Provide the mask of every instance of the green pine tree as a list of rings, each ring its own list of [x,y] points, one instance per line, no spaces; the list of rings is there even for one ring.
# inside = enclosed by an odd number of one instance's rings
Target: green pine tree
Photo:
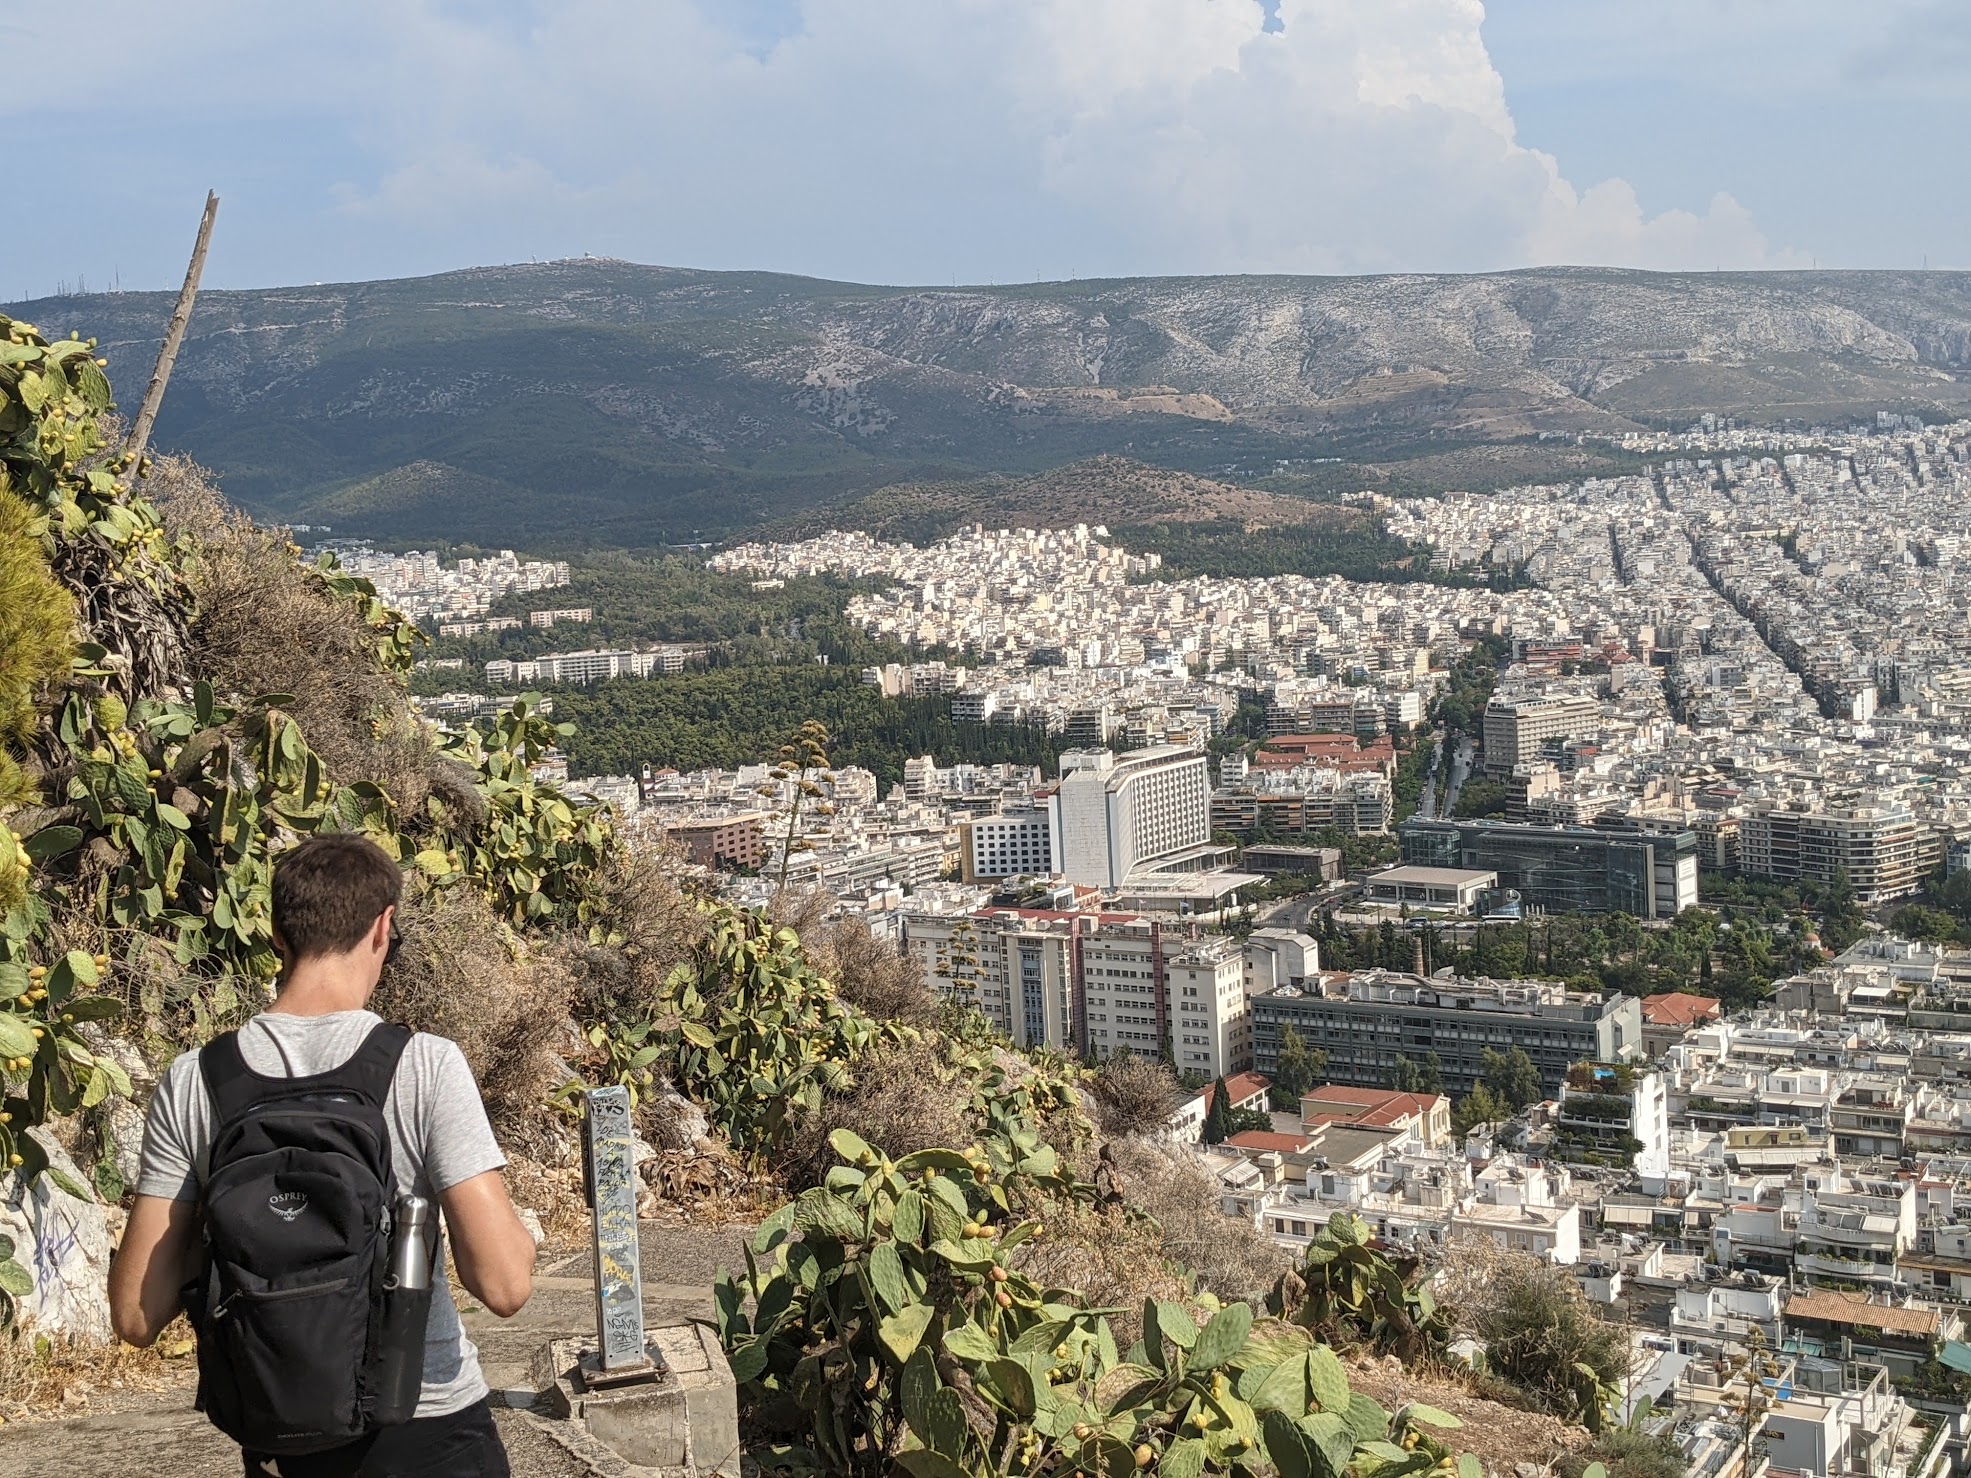
[[[1232,1115],[1227,1087],[1222,1075],[1214,1081],[1211,1091],[1211,1101],[1207,1111],[1201,1137],[1204,1144],[1215,1145],[1223,1142],[1233,1132]]]

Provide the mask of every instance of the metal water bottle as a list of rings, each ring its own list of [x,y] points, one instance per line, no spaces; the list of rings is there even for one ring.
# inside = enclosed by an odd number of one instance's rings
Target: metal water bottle
[[[432,1204],[427,1199],[413,1194],[402,1197],[397,1204],[389,1270],[390,1286],[396,1289],[427,1290],[431,1287],[431,1262],[426,1234]]]
[[[413,1419],[422,1390],[426,1328],[432,1296],[432,1256],[428,1232],[432,1208],[427,1199],[407,1194],[396,1205],[383,1298],[382,1318],[374,1371],[372,1421],[377,1427],[399,1424]]]

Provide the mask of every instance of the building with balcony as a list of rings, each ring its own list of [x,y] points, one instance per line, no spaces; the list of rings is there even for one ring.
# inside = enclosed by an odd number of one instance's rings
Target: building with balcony
[[[1661,1074],[1622,1063],[1581,1063],[1571,1066],[1563,1083],[1554,1121],[1551,1154],[1572,1165],[1630,1167],[1641,1177],[1659,1179],[1669,1171],[1669,1122],[1665,1081]]]
[[[1811,804],[1801,803],[1761,803],[1739,818],[1740,869],[1748,875],[1782,881],[1805,880],[1831,885],[1841,873],[1861,903],[1873,903],[1915,892],[1938,859],[1939,847],[1934,834],[1900,803]]]
[[[1786,1301],[1781,1347],[1790,1353],[1843,1360],[1862,1360],[1885,1367],[1893,1378],[1910,1378],[1939,1353],[1945,1340],[1957,1338],[1962,1331],[1962,1315],[1932,1306],[1890,1303],[1829,1288],[1794,1294]]]
[[[1165,745],[1118,755],[1106,750],[1064,752],[1061,758],[1062,778],[1048,801],[1053,870],[1077,883],[1117,889],[1142,874],[1205,868],[1227,852],[1211,844],[1210,788],[1207,757],[1202,750]]]
[[[1599,706],[1593,698],[1583,695],[1567,694],[1547,696],[1494,696],[1487,705],[1482,720],[1485,773],[1495,776],[1509,776],[1516,767],[1538,759],[1546,741],[1595,734],[1600,725]]]
[[[905,949],[934,993],[972,1004],[1020,1047],[1048,1046],[1092,1059],[1127,1053],[1150,1059],[1168,1058],[1179,1068],[1213,1078],[1251,1068],[1251,1042],[1243,946],[1233,937],[1171,927],[1156,917],[1127,913],[1025,908],[989,908],[963,915],[905,909],[901,918]]]

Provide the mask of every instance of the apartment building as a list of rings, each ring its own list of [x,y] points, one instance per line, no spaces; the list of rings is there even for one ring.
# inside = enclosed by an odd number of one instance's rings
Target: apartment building
[[[663,828],[666,839],[678,843],[692,862],[702,866],[728,870],[758,870],[766,860],[768,849],[764,830],[767,813],[757,811],[696,818],[682,818],[666,821]]]
[[[1207,758],[1203,750],[1164,745],[1117,755],[1107,750],[1067,751],[1061,757],[1061,779],[1049,801],[1053,869],[1077,883],[1112,888],[1122,887],[1133,875],[1206,866],[1221,851],[1211,846],[1210,787]]]
[[[1212,1078],[1250,1068],[1251,1040],[1243,948],[1233,938],[1170,928],[1157,919],[1129,914],[1000,908],[956,916],[906,910],[903,916],[904,945],[933,991],[971,1003],[1023,1048],[1043,1045],[1093,1058],[1129,1052]]]
[[[1457,820],[1411,818],[1398,829],[1405,864],[1497,872],[1499,887],[1518,891],[1526,905],[1552,912],[1620,912],[1643,918],[1671,918],[1697,902],[1698,857],[1695,835],[1688,831],[1653,833],[1570,826],[1543,826],[1489,819]]]
[[[1641,1004],[1633,997],[1567,990],[1559,984],[1414,975],[1373,969],[1349,975],[1324,975],[1254,995],[1251,1002],[1255,1070],[1265,1074],[1275,1070],[1283,1029],[1290,1024],[1304,1040],[1329,1053],[1328,1072],[1335,1083],[1369,1087],[1392,1087],[1401,1059],[1421,1065],[1430,1053],[1436,1052],[1446,1091],[1461,1097],[1481,1081],[1484,1052],[1522,1048],[1534,1063],[1545,1093],[1557,1093],[1571,1064],[1581,1061],[1626,1062],[1639,1057],[1642,1043]]]
[[[1010,877],[1043,875],[1052,871],[1052,830],[1049,810],[1039,807],[1001,812],[960,822],[961,878],[967,882],[987,881]]]
[[[1858,900],[1868,904],[1915,892],[1939,858],[1938,841],[1929,828],[1918,823],[1908,808],[1898,803],[1813,804],[1803,803],[1759,803],[1739,818],[1739,866],[1748,875],[1786,881],[1833,882],[1837,872],[1844,872]]]
[[[674,674],[683,671],[694,650],[681,647],[663,647],[642,651],[589,649],[575,652],[546,654],[532,659],[496,659],[485,663],[485,680],[492,686],[510,686],[518,682],[563,683],[583,685],[620,677],[648,678],[654,674]]]
[[[1643,1177],[1662,1177],[1668,1172],[1670,1159],[1668,1100],[1664,1076],[1623,1063],[1582,1063],[1569,1068],[1555,1116],[1552,1150],[1555,1157],[1569,1164],[1630,1168]]]
[[[1244,951],[1237,940],[1220,934],[1183,942],[1168,959],[1167,974],[1172,1009],[1170,1015],[1171,1056],[1179,1071],[1193,1070],[1212,1078],[1227,1070],[1244,1070],[1252,1061],[1251,1017],[1246,1005]],[[1094,1011],[1095,981],[1090,980],[1090,1011]]]
[[[1393,794],[1388,778],[1379,771],[1346,772],[1320,766],[1282,772],[1253,774],[1214,793],[1210,803],[1210,828],[1243,834],[1261,830],[1277,836],[1303,836],[1335,828],[1355,835],[1385,832],[1393,816]]]
[[[1512,697],[1495,695],[1487,705],[1482,722],[1485,773],[1499,777],[1510,776],[1516,767],[1537,760],[1546,741],[1594,734],[1600,725],[1599,704],[1590,696],[1568,694]]]

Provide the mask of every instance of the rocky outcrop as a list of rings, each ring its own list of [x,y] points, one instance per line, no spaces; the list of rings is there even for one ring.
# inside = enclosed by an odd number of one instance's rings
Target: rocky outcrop
[[[56,1183],[57,1174],[85,1191],[89,1182],[52,1135],[40,1127],[27,1132],[46,1150],[52,1174],[39,1175],[30,1186],[15,1174],[0,1176],[0,1233],[14,1242],[13,1259],[27,1270],[34,1288],[19,1299],[19,1316],[41,1334],[63,1334],[87,1342],[107,1342],[112,1336],[107,1295],[107,1279],[112,1250],[105,1209],[92,1197],[71,1196]]]

